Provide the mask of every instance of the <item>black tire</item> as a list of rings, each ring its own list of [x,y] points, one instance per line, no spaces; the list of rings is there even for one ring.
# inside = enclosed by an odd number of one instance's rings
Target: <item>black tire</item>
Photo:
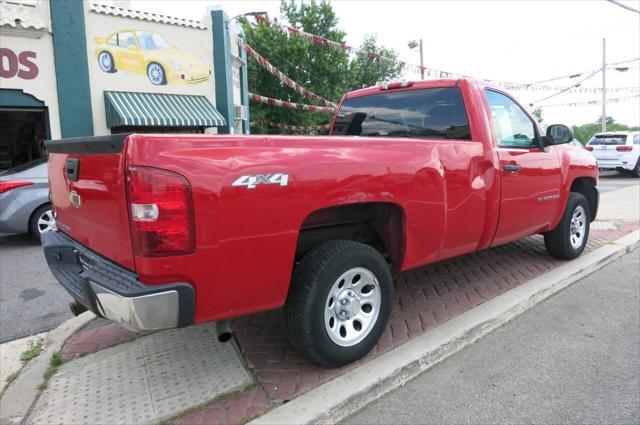
[[[634,168],[631,172],[631,175],[635,178],[639,178],[640,176],[640,157],[639,157]]]
[[[115,64],[114,59],[111,53],[107,51],[101,51],[98,56],[98,62],[100,69],[104,72],[110,73],[114,73],[118,70],[115,68]],[[108,57],[109,63],[111,65],[107,65],[106,62],[100,60],[102,55],[106,55]]]
[[[306,254],[294,271],[291,286],[285,307],[290,341],[303,354],[321,365],[329,367],[338,367],[352,362],[366,355],[375,345],[381,336],[388,321],[393,299],[393,281],[389,267],[382,255],[370,246],[350,241],[336,240],[323,243]],[[375,276],[380,292],[380,306],[376,320],[372,320],[367,334],[363,334],[363,339],[351,346],[342,346],[335,343],[331,338],[325,326],[325,310],[333,303],[329,299],[329,294],[342,274],[355,268],[365,268]],[[358,303],[358,310],[367,311],[364,304]],[[368,293],[363,289],[362,294]]]
[[[166,73],[163,66],[156,62],[150,62],[147,67],[147,76],[150,82],[154,85],[167,85]],[[156,74],[157,71],[160,74]]]
[[[45,213],[49,212],[50,219],[53,219],[53,216],[51,208],[51,204],[47,203],[42,205],[35,210],[32,214],[29,220],[29,232],[31,236],[40,241],[41,235],[41,231],[39,227],[39,221]]]
[[[549,254],[555,258],[569,260],[576,258],[581,255],[586,245],[588,240],[591,219],[588,202],[585,196],[580,193],[571,192],[563,215],[557,227],[551,231],[544,234],[544,238],[545,246]],[[579,245],[572,244],[572,220],[577,209],[581,207],[583,215],[581,219],[584,224],[584,231],[580,233],[582,237]]]

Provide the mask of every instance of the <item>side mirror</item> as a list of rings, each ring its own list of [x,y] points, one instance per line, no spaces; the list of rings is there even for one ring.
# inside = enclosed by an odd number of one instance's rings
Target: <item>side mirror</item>
[[[574,135],[572,129],[562,124],[554,124],[547,127],[546,138],[549,143],[554,145],[567,143],[574,139]]]

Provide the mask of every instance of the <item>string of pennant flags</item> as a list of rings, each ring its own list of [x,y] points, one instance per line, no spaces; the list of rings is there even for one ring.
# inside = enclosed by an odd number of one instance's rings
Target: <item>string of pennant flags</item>
[[[342,50],[348,53],[367,58],[372,61],[385,62],[391,64],[399,64],[408,69],[424,73],[427,77],[442,78],[456,78],[460,77],[469,78],[476,78],[508,90],[551,91],[556,91],[564,89],[563,87],[551,86],[539,84],[531,84],[496,80],[471,76],[438,69],[396,60],[373,52],[368,52],[362,49],[351,46],[344,43],[339,43],[317,35],[309,33],[295,27],[281,23],[276,20],[271,20],[264,16],[256,15],[255,17],[257,24],[267,25],[279,30],[289,36],[301,37],[319,46],[329,47]],[[586,87],[581,87],[575,86],[566,91],[569,93],[595,93],[602,92],[602,88]],[[640,92],[640,87],[607,88],[607,92],[617,92],[628,91],[635,94]],[[334,105],[324,105],[327,106],[336,106]]]
[[[275,106],[291,109],[306,110],[320,112],[332,115],[336,109],[335,107],[320,106],[291,102],[264,96],[252,93],[249,93],[249,98],[254,101]]]
[[[570,107],[588,105],[601,105],[603,100],[599,99],[600,100],[595,100],[575,102],[562,103],[546,104],[538,105],[543,108],[550,107]],[[640,99],[640,93],[635,95],[625,96],[614,98],[608,98],[606,103],[618,103],[627,101],[635,99]]]
[[[298,125],[282,124],[267,120],[257,120],[249,122],[251,126],[260,124],[264,124],[270,127],[278,128],[287,130],[296,131],[311,131],[326,130],[330,128],[330,124],[310,125],[302,126]]]
[[[243,41],[242,45],[246,52],[266,70],[273,75],[284,84],[292,89],[297,93],[320,103],[325,107],[330,108],[336,108],[336,104],[325,99],[314,93],[293,80],[269,62],[262,56],[253,49],[250,45]]]

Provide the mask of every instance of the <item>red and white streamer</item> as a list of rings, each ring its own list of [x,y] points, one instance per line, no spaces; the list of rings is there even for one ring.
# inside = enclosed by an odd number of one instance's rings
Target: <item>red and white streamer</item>
[[[247,53],[261,65],[266,70],[287,86],[293,89],[295,92],[315,101],[322,103],[326,107],[336,108],[336,104],[321,97],[294,81],[276,67],[269,62],[249,45],[243,42],[243,46]]]
[[[440,78],[475,78],[503,88],[509,90],[548,91],[556,91],[564,89],[563,87],[556,87],[544,85],[522,83],[503,81],[471,76],[400,61],[374,53],[365,51],[361,49],[343,43],[339,43],[317,35],[312,34],[288,25],[283,24],[277,21],[272,21],[262,16],[255,16],[257,23],[271,26],[291,36],[295,36],[304,38],[317,45],[339,49],[349,53],[365,57],[373,61],[385,62],[391,64],[398,64],[409,69],[419,72],[424,72],[427,77]],[[602,88],[574,87],[566,91],[568,93],[597,93],[602,91]],[[621,88],[606,89],[610,92],[614,92],[629,91],[633,93],[640,93],[640,87],[625,87]]]
[[[287,130],[298,131],[311,131],[326,130],[330,128],[330,124],[312,125],[303,126],[286,124],[277,123],[272,121],[264,120],[258,120],[254,121],[251,121],[251,125],[264,124],[270,127],[283,129]]]
[[[249,93],[249,98],[254,101],[263,103],[284,108],[302,110],[306,110],[325,113],[328,114],[334,114],[336,109],[335,107],[327,107],[297,103],[282,100],[268,97],[252,93]]]

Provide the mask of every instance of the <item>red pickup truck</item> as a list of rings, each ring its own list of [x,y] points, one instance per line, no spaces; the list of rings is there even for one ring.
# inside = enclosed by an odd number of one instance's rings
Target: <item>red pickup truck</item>
[[[562,125],[550,125],[545,132],[509,94],[470,79],[387,83],[346,94],[333,121],[330,136],[200,135],[134,134],[48,141],[51,198],[59,231],[43,235],[43,245],[49,267],[65,289],[77,300],[75,311],[83,308],[137,330],[163,329],[226,319],[284,306],[291,341],[302,353],[325,366],[339,366],[362,357],[376,344],[388,320],[393,298],[393,273],[542,233],[550,256],[572,260],[583,252],[598,207],[597,164],[589,153],[563,145],[573,139],[571,130]]]

